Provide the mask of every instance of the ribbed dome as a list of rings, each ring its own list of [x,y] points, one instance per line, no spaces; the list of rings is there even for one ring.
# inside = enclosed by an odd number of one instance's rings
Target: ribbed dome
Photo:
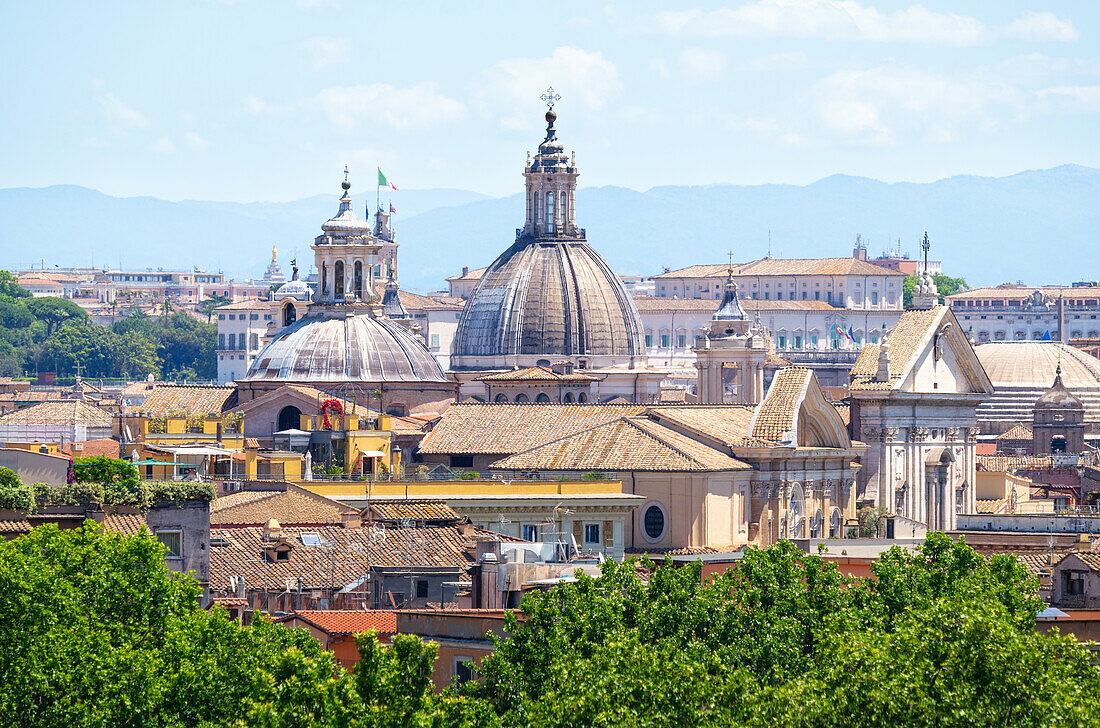
[[[282,331],[259,352],[243,381],[384,382],[428,381],[433,382],[447,381],[446,376],[431,353],[405,329],[392,321],[363,314],[345,318],[328,316],[322,313],[308,315]]]
[[[299,279],[295,279],[280,286],[276,291],[274,295],[275,299],[293,298],[297,300],[307,301],[311,299],[314,291],[303,281]]]
[[[987,433],[999,434],[1018,422],[1031,422],[1034,409],[1039,399],[1046,393],[1061,390],[1084,404],[1086,423],[1100,424],[1100,360],[1073,347],[1057,342],[1020,341],[983,344],[975,347],[975,352],[996,389],[994,394],[978,408],[978,418]],[[1061,388],[1052,388],[1061,365]]]
[[[322,231],[330,233],[349,233],[370,234],[371,226],[356,215],[351,206],[351,198],[345,187],[345,191],[340,201],[341,204],[337,215],[321,225]]]
[[[521,239],[504,252],[487,270],[467,301],[455,337],[453,355],[457,357],[562,356],[600,356],[621,357],[623,361],[645,353],[640,319],[630,296],[620,280],[601,257],[584,240],[548,241]],[[455,361],[456,366],[465,366],[463,361]]]
[[[974,349],[978,357],[995,387],[1010,386],[1042,387],[1045,392],[1054,381],[1060,363],[1063,384],[1072,390],[1079,387],[1100,387],[1100,360],[1073,347],[1057,342],[1020,341],[982,344]]]

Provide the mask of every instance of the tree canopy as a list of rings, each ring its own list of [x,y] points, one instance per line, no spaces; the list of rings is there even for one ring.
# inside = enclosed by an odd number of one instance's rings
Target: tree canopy
[[[964,278],[957,278],[937,273],[932,276],[937,288],[940,303],[944,303],[946,296],[953,295],[961,291],[969,290],[969,286]],[[911,305],[915,288],[918,282],[918,275],[913,275],[905,278],[903,282],[903,302],[905,306]]]
[[[1036,582],[1012,556],[986,558],[938,533],[912,553],[895,548],[873,565],[874,579],[849,579],[819,555],[805,555],[788,542],[766,549],[748,549],[738,569],[702,581],[700,565],[606,562],[600,575],[524,596],[521,614],[509,616],[506,634],[476,672],[478,679],[435,694],[429,681],[436,648],[414,636],[396,635],[386,648],[370,634],[358,636],[359,665],[348,673],[305,630],[289,630],[260,618],[248,628],[229,620],[222,611],[197,608],[198,584],[166,569],[161,546],[153,537],[109,534],[89,521],[81,529],[62,531],[47,525],[0,548],[0,725],[83,726],[314,726],[334,728],[420,726],[814,726],[1057,726],[1098,724],[1100,673],[1083,649],[1070,638],[1034,632]]]

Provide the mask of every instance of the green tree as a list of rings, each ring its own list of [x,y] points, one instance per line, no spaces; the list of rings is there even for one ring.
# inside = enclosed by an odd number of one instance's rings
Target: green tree
[[[88,319],[87,313],[78,305],[71,300],[54,297],[41,297],[28,300],[26,304],[28,311],[37,319],[45,322],[47,336],[51,335],[61,325],[70,322],[87,323]]]
[[[933,274],[932,278],[936,285],[939,296],[939,302],[944,304],[946,296],[953,295],[961,291],[969,290],[969,286],[964,278],[955,278],[940,274]],[[905,306],[911,305],[915,288],[918,282],[918,275],[905,277],[903,284],[903,302]]]
[[[17,299],[20,298],[31,298],[33,294],[18,285],[18,279],[13,274],[6,270],[0,270],[0,296],[3,296]]]
[[[214,293],[209,293],[205,299],[198,305],[198,311],[206,316],[207,323],[211,322],[212,315],[215,309],[221,306],[232,303],[232,300],[226,296]]]
[[[91,457],[76,458],[73,463],[73,478],[76,483],[95,483],[102,486],[105,496],[113,504],[142,505],[144,500],[140,484],[140,476],[136,466],[127,460],[96,456]]]

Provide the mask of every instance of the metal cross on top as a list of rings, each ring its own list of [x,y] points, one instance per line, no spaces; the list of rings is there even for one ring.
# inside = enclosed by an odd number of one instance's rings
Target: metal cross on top
[[[921,246],[924,256],[924,268],[927,273],[928,267],[928,255],[930,244],[927,232],[925,232]]]
[[[348,181],[349,171],[348,167],[349,166],[345,165],[344,174],[344,182]]]
[[[540,99],[544,101],[551,110],[557,101],[561,99],[560,95],[555,92],[552,86],[550,86],[545,93],[540,96]]]

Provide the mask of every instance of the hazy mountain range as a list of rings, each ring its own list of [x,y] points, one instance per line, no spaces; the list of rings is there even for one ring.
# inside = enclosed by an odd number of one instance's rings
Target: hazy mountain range
[[[770,237],[773,257],[849,256],[857,233],[863,236],[872,257],[888,247],[919,254],[918,241],[926,229],[932,242],[932,257],[943,260],[945,273],[964,276],[973,285],[1021,280],[1034,284],[1100,279],[1100,265],[1093,256],[1100,245],[1100,169],[1068,165],[999,178],[958,176],[927,183],[889,183],[838,174],[807,185],[723,185],[658,187],[642,192],[619,187],[586,188],[578,192],[577,216],[590,242],[618,272],[651,274],[692,264],[725,261],[729,249],[743,262],[768,254]],[[44,258],[48,265],[91,265],[132,268],[205,268],[241,278],[261,276],[275,244],[286,274],[295,252],[305,273],[313,261],[309,247],[322,222],[337,212],[339,191],[284,203],[171,202],[149,197],[117,198],[75,185],[0,189],[0,268],[26,267]],[[492,198],[464,190],[435,189],[393,192],[400,251],[399,266],[402,286],[415,290],[436,290],[465,264],[474,269],[488,264],[514,240],[515,229],[523,224],[523,197]],[[357,211],[374,202],[373,191],[356,195]]]

